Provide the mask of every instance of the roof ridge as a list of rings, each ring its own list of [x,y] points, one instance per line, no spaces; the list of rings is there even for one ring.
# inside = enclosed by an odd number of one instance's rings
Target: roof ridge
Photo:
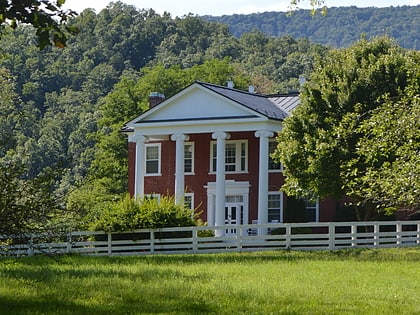
[[[250,95],[268,98],[277,97],[295,96],[299,96],[301,92],[297,91],[293,91],[285,93],[276,93],[264,94],[255,92],[251,92],[234,88],[231,88],[227,86],[196,80],[195,82],[203,86],[209,86],[222,89],[236,92]]]
[[[263,94],[254,92],[251,92],[234,88],[232,88],[225,86],[211,83],[199,81],[195,81],[195,82],[203,86],[210,86],[236,92],[250,95],[267,98],[268,96],[267,94]]]

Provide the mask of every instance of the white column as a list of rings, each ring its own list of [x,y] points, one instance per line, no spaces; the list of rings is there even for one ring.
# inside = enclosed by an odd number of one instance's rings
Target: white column
[[[268,138],[274,136],[273,132],[263,130],[261,131],[256,131],[254,136],[259,137],[259,168],[258,203],[258,224],[264,224],[268,223],[268,162],[269,146],[269,142]],[[264,235],[267,233],[266,229],[259,229],[259,235]]]
[[[184,134],[174,134],[170,137],[172,141],[176,141],[176,151],[175,174],[175,201],[177,205],[183,202],[184,196],[184,189],[185,191],[184,182],[184,158],[185,154],[184,147],[184,142],[189,140],[189,136]]]
[[[142,198],[144,195],[144,186],[145,164],[145,143],[149,140],[147,136],[138,135],[134,137],[136,144],[136,149],[135,172],[135,177],[134,198]]]
[[[215,226],[215,204],[214,199],[215,195],[210,193],[208,193],[207,196],[208,200],[207,205],[207,222],[208,226]]]
[[[225,225],[225,202],[226,198],[225,187],[225,140],[230,138],[230,134],[223,132],[216,132],[212,134],[212,138],[217,140],[217,144],[216,179],[216,190],[215,213],[215,226],[221,226]],[[221,231],[216,231],[216,236],[221,236],[224,234],[222,229]]]

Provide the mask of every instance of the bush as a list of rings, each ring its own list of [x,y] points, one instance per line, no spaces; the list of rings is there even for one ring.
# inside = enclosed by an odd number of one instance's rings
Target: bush
[[[160,200],[147,198],[141,199],[134,199],[127,196],[118,202],[108,203],[101,215],[97,220],[92,223],[91,229],[96,230],[101,230],[109,232],[128,231],[145,228],[155,228],[172,227],[191,226],[195,225],[194,217],[191,209],[185,208],[183,204],[179,205],[175,204],[175,198],[168,196],[162,196]]]

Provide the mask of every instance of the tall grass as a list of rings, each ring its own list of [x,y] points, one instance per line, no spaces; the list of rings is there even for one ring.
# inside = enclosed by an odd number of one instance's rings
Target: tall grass
[[[47,257],[34,257],[0,261],[0,314],[300,314],[420,314],[420,247],[404,249],[368,250],[351,250],[327,252],[292,252],[286,251],[251,253],[126,257],[95,257],[67,256],[51,258]]]

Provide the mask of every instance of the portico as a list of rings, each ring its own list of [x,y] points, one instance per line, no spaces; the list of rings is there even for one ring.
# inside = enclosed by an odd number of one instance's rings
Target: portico
[[[273,101],[264,96],[199,82],[196,82],[172,97],[155,106],[126,124],[123,131],[128,133],[129,144],[132,149],[130,158],[131,163],[130,172],[134,172],[132,195],[139,199],[149,194],[174,194],[176,203],[184,202],[186,193],[194,199],[194,207],[200,206],[203,211],[203,218],[209,226],[222,226],[239,224],[257,220],[261,225],[268,222],[269,169],[268,171],[269,141],[281,128],[281,120],[287,115],[277,104],[278,100]],[[289,101],[296,101],[296,97],[292,99],[285,97]],[[267,233],[261,229],[260,234]],[[193,164],[198,165],[192,170]]]
[[[209,226],[223,226],[227,224],[226,213],[226,208],[227,200],[233,196],[239,196],[239,206],[242,207],[240,223],[248,223],[248,204],[250,183],[248,181],[244,182],[226,180],[226,149],[226,140],[230,140],[230,132],[218,131],[211,134],[211,138],[216,140],[216,167],[214,172],[210,169],[208,173],[215,173],[216,182],[209,182],[204,186],[207,190],[207,221]],[[155,143],[157,139],[166,139],[175,142],[175,172],[173,182],[175,199],[176,203],[180,203],[184,201],[184,195],[187,189],[185,185],[185,150],[184,152],[185,144],[190,138],[189,134],[185,133],[178,133],[170,135],[151,135],[147,136],[143,135],[131,135],[129,141],[135,143],[136,148],[134,185],[136,198],[143,198],[145,194],[144,184],[146,176],[156,176],[155,174],[149,175],[146,170],[146,163],[148,159],[146,148],[146,144],[151,142]],[[268,223],[268,144],[269,138],[274,137],[274,132],[265,130],[260,130],[253,132],[259,144],[259,150],[258,159],[259,163],[258,180],[258,222],[264,223]],[[248,170],[248,166],[244,171],[237,173],[244,173]],[[235,172],[228,172],[228,174],[235,174]],[[209,163],[211,157],[208,155]]]

